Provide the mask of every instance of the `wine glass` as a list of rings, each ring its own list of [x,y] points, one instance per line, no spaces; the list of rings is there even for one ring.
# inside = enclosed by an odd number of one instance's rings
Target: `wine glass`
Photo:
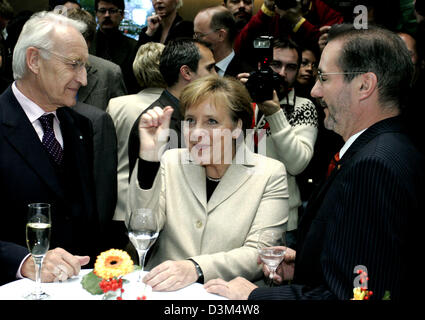
[[[141,274],[143,273],[146,254],[158,237],[159,232],[159,228],[157,219],[156,215],[153,214],[151,209],[141,208],[132,211],[129,220],[127,228],[128,230],[129,239],[136,249],[138,253],[139,259],[139,264],[141,268],[141,272],[139,274],[138,281],[141,282]]]
[[[281,247],[276,246],[283,246],[283,232],[279,231],[268,229],[262,231],[259,235],[257,246],[258,252],[260,257],[263,262],[268,268],[270,272],[269,276],[270,286],[274,285],[273,284],[273,280],[276,270],[278,266],[284,258],[285,250]]]
[[[30,293],[25,296],[26,299],[35,300],[40,300],[49,298],[48,294],[42,291],[41,284],[41,270],[44,258],[49,248],[51,227],[51,221],[50,204],[44,203],[33,203],[28,205],[28,217],[26,227],[26,238],[27,246],[35,263],[36,281],[35,291]]]

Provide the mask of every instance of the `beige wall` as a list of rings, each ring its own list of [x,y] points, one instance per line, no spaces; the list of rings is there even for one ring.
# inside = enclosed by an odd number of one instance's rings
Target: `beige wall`
[[[179,10],[179,14],[186,20],[193,20],[199,10],[208,7],[222,4],[224,0],[184,0],[183,3],[184,3],[183,7]],[[263,2],[263,0],[254,0],[254,13],[257,12]]]

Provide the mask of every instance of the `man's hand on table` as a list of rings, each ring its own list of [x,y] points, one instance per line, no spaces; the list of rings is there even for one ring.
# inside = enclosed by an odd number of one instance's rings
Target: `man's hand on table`
[[[57,248],[48,251],[43,261],[41,276],[41,281],[46,282],[63,281],[79,274],[81,267],[89,263],[90,257],[86,256],[79,256],[73,255],[61,248]],[[29,256],[22,265],[21,270],[22,276],[35,280],[35,267],[34,260]]]
[[[247,300],[252,291],[257,288],[257,286],[244,278],[238,277],[228,282],[221,279],[214,279],[207,282],[204,287],[208,293],[217,294],[221,296],[225,297],[231,300]]]

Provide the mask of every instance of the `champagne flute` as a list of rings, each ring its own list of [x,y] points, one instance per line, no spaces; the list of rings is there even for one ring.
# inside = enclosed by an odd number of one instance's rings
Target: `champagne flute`
[[[26,238],[27,246],[35,263],[36,281],[35,291],[30,293],[25,296],[26,299],[35,300],[40,300],[49,298],[48,294],[42,291],[41,284],[41,271],[44,258],[49,248],[51,227],[51,221],[50,204],[44,203],[33,203],[28,205],[28,218],[26,226]]]
[[[127,228],[128,230],[129,239],[136,249],[138,253],[139,259],[139,264],[141,268],[141,272],[139,274],[138,281],[141,282],[141,275],[144,270],[144,266],[146,255],[148,251],[154,243],[158,237],[159,233],[159,228],[157,219],[156,215],[153,214],[151,209],[141,208],[132,211],[129,220]]]
[[[283,259],[286,250],[281,247],[276,246],[283,246],[283,234],[281,231],[277,231],[269,229],[266,229],[261,232],[258,239],[257,246],[258,252],[261,259],[266,265],[270,272],[269,276],[270,286],[274,285],[273,284],[273,279],[277,268]]]

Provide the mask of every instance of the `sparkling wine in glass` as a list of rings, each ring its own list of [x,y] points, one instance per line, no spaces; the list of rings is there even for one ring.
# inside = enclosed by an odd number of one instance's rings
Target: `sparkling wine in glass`
[[[40,300],[49,298],[49,295],[42,290],[41,285],[41,271],[44,258],[49,248],[50,241],[51,223],[50,204],[44,203],[33,203],[28,205],[28,216],[26,228],[26,238],[27,246],[35,263],[36,281],[35,291],[30,293],[25,296],[26,299],[35,300]]]
[[[140,208],[142,209],[137,209],[131,212],[130,218],[127,226],[129,238],[131,242],[137,250],[139,258],[139,264],[141,268],[139,275],[138,281],[141,281],[141,275],[143,272],[146,255],[148,251],[154,243],[158,237],[159,233],[159,228],[157,219],[150,209]]]
[[[285,251],[282,246],[283,244],[282,232],[280,232],[273,230],[265,230],[260,233],[258,240],[257,245],[258,252],[260,257],[263,262],[268,268],[270,272],[269,276],[270,286],[272,286],[275,273],[277,268],[282,261],[284,257]]]

